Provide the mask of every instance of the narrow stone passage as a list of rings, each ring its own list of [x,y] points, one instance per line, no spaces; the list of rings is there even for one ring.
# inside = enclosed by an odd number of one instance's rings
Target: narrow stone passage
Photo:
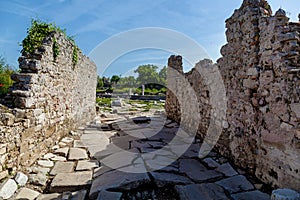
[[[128,200],[151,199],[155,200],[176,199],[231,199],[235,200],[244,199],[255,199],[266,200],[270,198],[264,185],[247,176],[242,170],[234,168],[227,159],[212,151],[204,159],[199,159],[199,150],[201,146],[201,141],[186,134],[177,123],[167,120],[161,115],[145,113],[149,116],[133,115],[124,113],[120,114],[110,114],[106,113],[98,117],[91,123],[79,128],[76,132],[72,132],[72,136],[64,138],[53,148],[53,152],[44,155],[31,170],[29,178],[31,185],[46,186],[41,195],[37,193],[31,194],[39,200],[62,199],[82,200],[89,199],[96,200],[117,199]],[[20,199],[28,196],[32,192],[29,188],[25,188],[13,198]]]
[[[234,169],[232,165],[223,157],[214,152],[210,152],[204,159],[199,159],[199,150],[201,145],[200,141],[192,139],[188,137],[175,137],[178,133],[182,136],[181,129],[177,123],[165,119],[159,115],[148,116],[104,115],[92,124],[82,129],[83,133],[80,140],[80,144],[88,150],[90,157],[99,161],[100,167],[94,169],[93,178],[89,194],[89,199],[206,199],[270,199],[269,195],[258,189],[263,189],[263,185],[247,179],[242,170]]]

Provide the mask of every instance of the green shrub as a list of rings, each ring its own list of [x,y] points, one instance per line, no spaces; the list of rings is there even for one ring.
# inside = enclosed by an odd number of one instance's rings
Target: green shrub
[[[13,85],[13,80],[12,82],[11,76],[15,71],[7,64],[5,62],[3,58],[1,56],[0,58],[0,97],[2,98],[7,94],[9,87]]]
[[[27,30],[27,34],[28,34],[21,44],[22,48],[21,52],[23,55],[27,53],[34,53],[36,49],[38,49],[41,45],[42,47],[43,40],[53,32],[56,31],[64,34],[68,39],[74,46],[73,52],[72,55],[72,62],[74,67],[77,64],[78,60],[78,48],[73,37],[69,36],[66,35],[66,30],[56,26],[55,24],[51,23],[42,22],[41,20],[33,19],[32,18],[31,25]],[[59,47],[59,46],[55,39],[53,37],[53,57],[55,62],[60,52]]]

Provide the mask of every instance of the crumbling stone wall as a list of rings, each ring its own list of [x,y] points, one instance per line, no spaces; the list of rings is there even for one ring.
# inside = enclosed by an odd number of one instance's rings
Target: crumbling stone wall
[[[96,69],[96,65],[85,56],[78,50],[78,60],[76,65],[72,60],[75,46],[61,33],[53,32],[53,34],[44,39],[43,45],[33,53],[22,56],[19,59],[20,73],[13,75],[12,78],[15,82],[7,99],[11,104],[11,109],[2,109],[0,115],[1,119],[0,124],[0,164],[5,167],[0,168],[0,174],[4,169],[3,175],[7,173],[7,169],[11,169],[19,165],[24,166],[28,166],[32,164],[41,152],[45,151],[63,136],[70,131],[92,119],[95,115],[95,107],[97,76]],[[54,37],[59,47],[59,54],[54,60],[53,47],[53,41]]]
[[[266,1],[252,0],[244,0],[242,5],[226,22],[226,28],[227,44],[222,47],[221,51],[222,57],[217,62],[220,71],[226,88],[228,103],[227,117],[228,127],[223,125],[223,133],[216,147],[220,153],[229,157],[239,166],[247,169],[263,181],[270,184],[274,187],[287,187],[299,190],[300,186],[300,86],[300,41],[299,36],[300,24],[290,22],[283,9],[279,9],[273,17],[271,9]],[[178,104],[174,99],[167,95],[166,105],[167,117],[178,120],[178,114],[169,108]],[[202,85],[193,85],[195,91],[202,90]],[[206,132],[204,128],[197,133],[203,137]],[[201,105],[204,99],[199,98]],[[190,97],[186,96],[187,102]],[[197,80],[189,80],[192,82]]]

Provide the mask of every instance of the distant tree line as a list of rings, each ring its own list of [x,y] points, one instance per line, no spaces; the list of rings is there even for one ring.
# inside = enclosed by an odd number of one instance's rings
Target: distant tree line
[[[161,70],[158,71],[159,67],[151,64],[141,65],[134,71],[138,76],[131,76],[123,77],[120,75],[113,75],[111,78],[107,77],[98,77],[97,92],[104,93],[121,92],[127,92],[131,89],[135,93],[141,93],[141,89],[143,84],[145,87],[145,94],[151,94],[166,93],[166,71],[167,69],[165,65]]]

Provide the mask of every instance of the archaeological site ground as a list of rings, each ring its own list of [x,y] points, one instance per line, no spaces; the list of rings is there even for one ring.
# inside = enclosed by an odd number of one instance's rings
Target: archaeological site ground
[[[54,30],[42,39],[41,45],[33,49],[25,49],[18,60],[20,71],[12,76],[14,83],[0,105],[0,199],[45,200],[95,200],[171,199],[196,200],[235,200],[300,199],[300,115],[300,22],[290,22],[284,10],[280,9],[273,13],[268,3],[263,0],[244,0],[240,8],[235,10],[232,16],[226,20],[226,34],[227,42],[220,50],[222,57],[215,63],[207,59],[201,60],[188,72],[183,72],[184,58],[180,55],[169,55],[167,71],[167,89],[165,100],[144,101],[113,97],[111,107],[96,104],[97,67],[93,61],[83,54],[78,46],[60,30]],[[275,190],[284,188],[288,189],[284,194]]]

